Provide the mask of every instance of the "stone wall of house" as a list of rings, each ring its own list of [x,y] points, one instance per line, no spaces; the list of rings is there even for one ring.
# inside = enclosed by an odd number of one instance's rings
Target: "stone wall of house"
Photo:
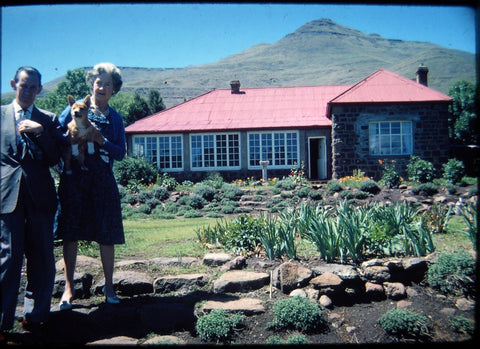
[[[354,170],[360,169],[369,177],[379,181],[382,175],[381,162],[394,162],[397,170],[402,177],[406,178],[406,166],[411,156],[372,156],[369,152],[369,121],[406,121],[411,120],[414,134],[413,139],[413,154],[433,163],[437,172],[441,175],[441,165],[447,162],[450,156],[449,152],[450,146],[448,135],[448,103],[412,103],[410,104],[379,104],[351,105],[334,105],[332,111],[332,178],[337,179],[347,176],[352,175]]]

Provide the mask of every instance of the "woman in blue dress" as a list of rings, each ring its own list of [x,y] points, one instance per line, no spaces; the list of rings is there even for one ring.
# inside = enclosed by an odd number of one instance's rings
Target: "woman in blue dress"
[[[61,174],[58,191],[60,202],[60,211],[58,216],[57,237],[63,239],[63,252],[65,279],[66,279],[65,290],[60,301],[60,310],[70,310],[72,306],[72,300],[74,296],[74,276],[79,240],[96,241],[100,246],[100,253],[105,279],[104,293],[107,303],[115,304],[120,302],[113,287],[114,253],[114,245],[125,243],[119,191],[113,173],[113,162],[122,160],[126,153],[125,129],[122,117],[108,104],[110,97],[120,90],[122,83],[120,71],[116,66],[110,63],[100,63],[87,73],[86,80],[92,87],[91,105],[87,116],[94,126],[100,130],[100,134],[95,138],[95,152],[91,154],[85,153],[85,170],[72,156],[71,173],[65,171]],[[71,120],[70,107],[67,107],[58,118],[65,131],[67,126]]]

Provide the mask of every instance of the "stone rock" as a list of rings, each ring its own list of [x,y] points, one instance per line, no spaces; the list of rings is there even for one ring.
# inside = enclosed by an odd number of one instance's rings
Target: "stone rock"
[[[143,345],[182,345],[187,344],[187,342],[180,338],[172,335],[162,335],[160,336],[156,336],[147,340],[146,341],[141,344]]]
[[[244,268],[246,264],[246,258],[242,256],[237,256],[232,260],[221,266],[220,270],[223,271],[234,270],[238,270]]]
[[[379,284],[369,282],[365,282],[365,296],[370,300],[381,300],[386,298],[383,286]]]
[[[87,345],[107,345],[111,346],[124,345],[137,345],[138,341],[139,340],[134,338],[123,336],[117,336],[119,337],[115,337],[103,339],[92,342],[87,343]]]
[[[101,268],[102,266],[101,262],[99,259],[81,255],[77,256],[76,266],[76,270],[89,271],[93,269]],[[64,263],[63,258],[56,262],[56,268],[57,272],[59,271],[63,271],[64,269]]]
[[[352,281],[357,282],[355,281],[360,281],[360,277],[359,273],[355,267],[350,265],[337,264],[331,263],[323,264],[311,267],[315,275],[320,275],[326,272],[330,272],[340,277],[344,282]]]
[[[232,259],[232,257],[230,254],[222,253],[209,253],[204,256],[203,260],[203,264],[213,266],[218,266],[222,265],[226,263]]]
[[[403,258],[402,262],[405,272],[409,274],[409,278],[412,279],[413,276],[415,279],[422,278],[419,280],[423,279],[425,274],[428,269],[428,259],[424,257],[411,257],[409,258]]]
[[[133,271],[120,271],[114,273],[113,277],[113,281],[114,287],[118,294],[122,296],[129,296],[152,293],[153,291],[153,278],[146,273]],[[96,284],[95,289],[95,294],[103,294],[103,287],[105,283],[104,278],[98,283]]]
[[[159,257],[150,259],[148,262],[154,265],[161,266],[188,266],[193,264],[199,261],[197,258],[191,257],[186,257],[182,256],[184,257]]]
[[[401,283],[397,282],[384,282],[383,285],[387,298],[395,300],[406,298],[406,290],[405,286]]]
[[[117,267],[123,267],[140,266],[144,266],[148,264],[149,263],[145,260],[123,260],[118,262],[114,265]]]
[[[363,270],[363,276],[369,281],[371,281],[375,283],[382,283],[387,281],[390,280],[391,276],[389,268],[385,266],[373,265],[375,266],[369,266],[364,269]]]
[[[260,299],[246,297],[234,300],[220,301],[216,301],[212,300],[208,301],[203,305],[202,310],[203,312],[207,313],[215,309],[225,309],[226,311],[235,313],[238,312],[243,312],[247,316],[255,315],[260,314],[265,312],[265,308]]]
[[[306,299],[307,295],[307,294],[305,290],[303,289],[296,289],[292,291],[289,295],[291,297],[299,296],[301,297],[305,297]]]
[[[326,272],[321,275],[314,278],[309,282],[315,289],[319,290],[320,294],[323,295],[333,296],[335,292],[339,290],[343,282],[341,278],[334,274],[329,272]]]
[[[221,275],[213,284],[214,292],[246,292],[258,289],[264,286],[269,283],[270,278],[269,274],[265,273],[258,272],[244,271],[228,271]]]
[[[321,295],[319,299],[319,304],[325,308],[331,308],[333,305],[333,303],[331,299],[326,295]]]
[[[447,316],[453,316],[455,313],[455,309],[453,308],[444,308],[439,312]]]
[[[197,287],[201,287],[205,286],[208,282],[207,276],[203,274],[182,274],[178,275],[168,275],[157,278],[154,282],[154,287],[155,293],[164,293],[173,292],[182,289],[189,290]]]
[[[292,290],[306,286],[312,277],[313,273],[312,270],[309,269],[296,262],[289,261],[282,264],[278,267],[273,270],[272,278],[272,282],[274,286],[281,290],[282,292],[287,294],[291,292]]]
[[[410,301],[405,300],[401,300],[397,302],[396,307],[398,308],[402,308],[402,309],[410,307],[412,304],[412,302]]]
[[[93,281],[93,276],[88,273],[74,273],[74,282],[75,298],[87,298],[91,296],[91,289]],[[66,281],[64,273],[56,275],[53,292],[51,296],[60,298],[65,290],[65,285]]]
[[[362,269],[365,269],[372,266],[378,266],[383,265],[384,261],[380,259],[377,258],[362,262],[360,266],[361,266]]]
[[[475,302],[467,299],[465,298],[458,298],[455,304],[455,305],[459,310],[466,311],[470,311],[475,309]]]

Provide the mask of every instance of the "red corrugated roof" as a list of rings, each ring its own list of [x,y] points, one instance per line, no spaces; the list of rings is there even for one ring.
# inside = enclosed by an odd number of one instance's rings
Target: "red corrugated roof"
[[[326,115],[328,102],[350,87],[352,85],[344,85],[340,86],[283,87],[257,88],[241,88],[241,94],[232,94],[230,89],[220,89],[211,91],[186,102],[139,120],[125,128],[127,133],[185,132],[223,130],[312,127],[331,126],[331,122]]]
[[[375,102],[379,103],[384,102],[428,102],[433,101],[437,102],[442,101],[448,102],[452,100],[449,96],[408,79],[383,69],[380,69],[341,94],[332,100],[331,103],[364,103]]]
[[[241,89],[241,94],[232,94],[230,89],[221,89],[211,91],[178,105],[137,121],[125,128],[127,133],[157,133],[262,129],[316,127],[331,126],[327,108],[330,103],[406,102],[451,101],[451,97],[388,71],[381,69],[354,85],[287,87],[249,88]]]

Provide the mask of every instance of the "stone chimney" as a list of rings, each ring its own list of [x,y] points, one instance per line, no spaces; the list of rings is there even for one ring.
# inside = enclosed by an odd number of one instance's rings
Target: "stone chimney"
[[[427,67],[422,64],[424,63],[420,64],[416,72],[416,82],[423,85],[428,87],[428,74],[429,70],[428,67]]]
[[[240,81],[238,80],[233,80],[230,82],[231,90],[231,94],[239,94],[240,92]]]

